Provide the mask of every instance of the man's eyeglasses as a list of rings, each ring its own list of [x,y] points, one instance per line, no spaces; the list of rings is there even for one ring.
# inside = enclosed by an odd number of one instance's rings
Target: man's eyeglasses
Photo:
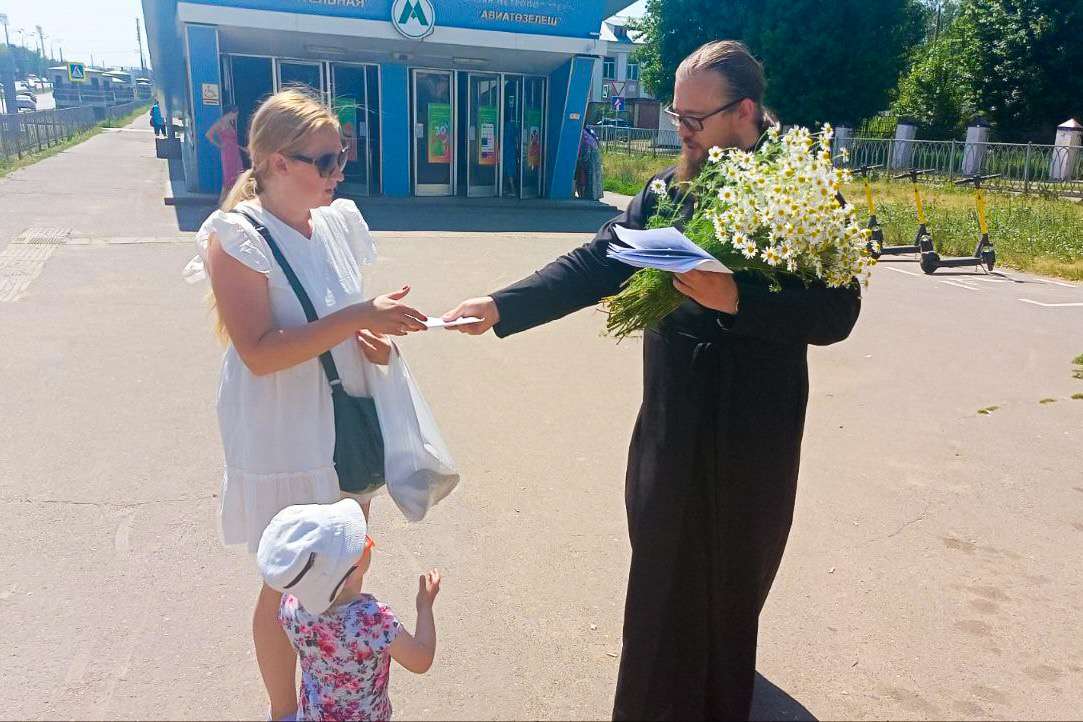
[[[715,110],[703,115],[692,115],[679,113],[675,111],[670,107],[666,107],[664,112],[675,121],[679,123],[691,132],[701,132],[704,128],[704,121],[713,116],[724,112],[733,108],[747,98],[742,97],[730,102]]]
[[[337,171],[342,171],[347,163],[349,158],[349,149],[344,147],[340,151],[324,154],[314,158],[297,154],[287,156],[291,159],[308,163],[314,165],[320,176],[326,178],[331,176]]]

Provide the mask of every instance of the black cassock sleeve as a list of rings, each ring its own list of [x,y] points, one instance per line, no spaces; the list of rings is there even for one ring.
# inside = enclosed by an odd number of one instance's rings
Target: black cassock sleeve
[[[738,273],[736,277],[739,293],[738,311],[736,315],[720,314],[719,324],[730,333],[754,337],[773,342],[797,344],[828,345],[846,339],[859,317],[861,299],[860,285],[855,281],[843,288],[829,288],[821,283],[815,283],[807,287],[799,283],[784,285],[781,291],[773,291],[761,280]]]
[[[498,308],[501,321],[493,327],[497,336],[504,337],[560,318],[617,293],[622,285],[637,269],[606,257],[607,246],[612,242],[620,244],[613,231],[615,224],[641,230],[654,211],[655,203],[647,183],[623,213],[605,224],[590,242],[558,258],[530,276],[491,294]],[[760,278],[738,272],[735,277],[739,288],[739,309],[736,315],[720,313],[689,301],[686,305],[694,307],[696,314],[716,318],[719,327],[729,333],[754,337],[777,343],[826,345],[845,339],[855,324],[860,308],[860,287],[856,282],[845,288],[831,289],[821,284],[787,284],[781,291],[772,292]],[[675,169],[670,168],[656,176],[669,184]]]
[[[593,304],[618,292],[621,286],[637,269],[607,257],[606,252],[611,241],[620,244],[613,231],[615,224],[641,230],[654,211],[654,202],[648,184],[631,201],[625,212],[604,224],[590,242],[558,258],[530,276],[492,294],[500,315],[500,322],[493,327],[498,337],[511,335],[562,317]],[[671,168],[655,177],[667,180],[672,173]]]

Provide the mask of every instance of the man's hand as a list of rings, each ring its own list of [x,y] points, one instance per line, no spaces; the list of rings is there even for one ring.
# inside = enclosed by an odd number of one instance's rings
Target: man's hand
[[[704,307],[730,314],[737,314],[739,291],[732,274],[693,270],[683,274],[674,274],[673,285],[681,293],[691,298]]]
[[[500,321],[500,315],[498,309],[493,299],[487,296],[467,300],[461,303],[454,309],[443,315],[443,321],[450,322],[465,317],[479,317],[481,321],[475,323],[451,327],[455,330],[471,335],[482,335]]]

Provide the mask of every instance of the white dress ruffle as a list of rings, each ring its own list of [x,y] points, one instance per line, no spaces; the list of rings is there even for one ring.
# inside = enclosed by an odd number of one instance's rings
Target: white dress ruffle
[[[225,544],[244,544],[254,553],[266,524],[280,509],[293,504],[334,502],[341,496],[333,461],[335,434],[332,402],[327,380],[317,358],[263,377],[252,374],[231,344],[224,355],[217,409],[226,464],[220,502],[221,535]],[[364,300],[361,266],[375,262],[375,246],[364,219],[352,201],[338,199],[330,206],[312,210],[312,237],[308,239],[250,200],[238,206],[266,225],[307,292],[320,317]],[[212,235],[225,252],[250,268],[267,276],[273,319],[278,328],[298,327],[308,322],[303,310],[264,238],[239,214],[217,211],[205,221],[196,238],[199,255],[185,268],[185,278],[193,282],[206,277],[205,258]],[[368,396],[363,365],[368,363],[352,337],[331,350],[346,391],[353,395]]]

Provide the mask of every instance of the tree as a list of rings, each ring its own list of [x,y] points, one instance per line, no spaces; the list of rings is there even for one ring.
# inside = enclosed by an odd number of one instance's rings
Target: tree
[[[968,40],[958,23],[945,29],[937,40],[920,47],[916,52],[911,68],[900,81],[892,108],[894,115],[912,118],[922,129],[922,137],[932,139],[950,139],[959,137],[978,110],[972,72],[965,60]]]
[[[979,108],[985,111],[1001,138],[1049,142],[1056,125],[1081,111],[1083,94],[1083,4],[1077,0],[965,0],[958,22],[965,39],[962,61],[972,77],[973,88]]]
[[[906,62],[909,48],[923,37],[928,10],[916,0],[718,0],[708,3],[697,0],[649,0],[645,16],[635,25],[645,43],[638,52],[644,83],[664,102],[672,99],[674,73],[681,60],[702,43],[717,39],[741,39],[764,63],[767,80],[766,103],[778,112],[784,123],[812,124],[824,121],[857,121],[884,108]]]
[[[893,109],[896,113],[911,116],[935,135],[957,138],[975,113],[983,112],[1000,140],[1049,142],[1057,125],[1081,111],[1083,94],[1083,41],[1083,4],[1076,0],[963,0],[956,18],[936,42],[926,44],[915,52],[912,67],[899,83]]]

